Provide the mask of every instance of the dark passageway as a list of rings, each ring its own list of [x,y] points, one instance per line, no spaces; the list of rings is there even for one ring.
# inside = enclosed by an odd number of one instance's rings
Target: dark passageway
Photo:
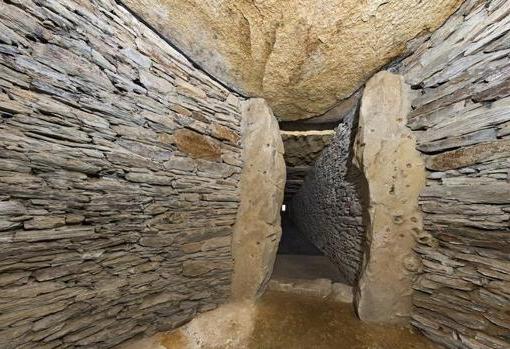
[[[288,213],[282,210],[282,234],[274,267],[273,274],[273,278],[289,278],[310,280],[323,278],[328,279],[334,282],[344,282],[342,274],[338,271],[338,267],[333,264],[330,260],[299,231],[297,227],[292,221]]]

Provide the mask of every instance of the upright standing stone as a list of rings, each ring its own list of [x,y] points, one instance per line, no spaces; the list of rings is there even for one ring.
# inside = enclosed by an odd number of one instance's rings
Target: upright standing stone
[[[241,200],[233,235],[233,245],[234,269],[232,289],[232,298],[237,299],[253,299],[262,292],[270,277],[281,235],[280,214],[284,190],[286,173],[283,156],[284,150],[277,121],[264,99],[252,99],[242,103],[242,133],[243,155],[245,165],[241,174],[240,191]]]
[[[410,111],[409,90],[402,77],[386,72],[379,72],[368,82],[362,99],[358,131],[355,143],[355,161],[367,179],[369,195],[369,221],[366,228],[367,240],[361,275],[355,298],[358,314],[362,320],[373,322],[407,322],[411,308],[412,278],[419,265],[412,249],[415,243],[414,235],[421,230],[422,220],[418,205],[418,197],[424,186],[425,176],[424,164],[416,149],[416,143],[412,133],[406,126],[408,112]]]

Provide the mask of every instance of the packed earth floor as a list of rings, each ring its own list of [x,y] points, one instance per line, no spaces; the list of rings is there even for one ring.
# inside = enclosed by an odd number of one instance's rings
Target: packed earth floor
[[[334,302],[327,299],[281,292],[270,291],[265,293],[256,305],[255,326],[253,333],[243,349],[390,349],[435,349],[439,347],[429,341],[425,337],[413,332],[410,328],[398,326],[367,324],[362,322],[356,317],[351,304]],[[187,340],[178,331],[154,338],[141,349],[184,349],[188,348]]]

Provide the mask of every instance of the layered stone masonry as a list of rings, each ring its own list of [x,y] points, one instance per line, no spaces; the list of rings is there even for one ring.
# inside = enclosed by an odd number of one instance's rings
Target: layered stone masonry
[[[396,67],[417,90],[408,126],[414,131],[428,171],[427,186],[421,196],[421,207],[424,213],[424,231],[416,236],[419,243],[417,250],[422,259],[421,275],[415,281],[413,324],[434,340],[450,348],[510,348],[510,84],[510,0],[478,1],[470,0],[441,28],[417,47],[416,53],[407,58]]]
[[[336,132],[329,146],[325,148],[313,167],[308,173],[301,188],[293,197],[289,206],[291,218],[303,234],[329,258],[339,269],[344,276],[347,283],[353,284],[357,278],[360,271],[363,251],[364,232],[363,215],[360,196],[362,185],[359,180],[362,176],[358,169],[352,164],[352,149],[351,144],[354,137],[354,125],[357,114],[352,113],[336,128]]]
[[[310,130],[306,131],[281,131],[281,136],[285,150],[286,177],[285,196],[284,201],[290,201],[294,193],[300,189],[308,172],[313,166],[316,160],[320,155],[323,150],[329,143],[335,134],[334,130]]]
[[[16,1],[0,3],[0,248],[0,348],[108,348],[138,334],[148,334],[181,325],[198,313],[214,308],[229,296],[232,270],[231,237],[239,202],[239,182],[242,165],[240,138],[241,119],[239,99],[204,74],[115,2],[107,0],[76,0]]]

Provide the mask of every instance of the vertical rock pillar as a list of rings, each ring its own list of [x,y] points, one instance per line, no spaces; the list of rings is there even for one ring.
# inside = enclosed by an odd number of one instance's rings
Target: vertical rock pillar
[[[244,102],[242,106],[242,136],[244,167],[241,174],[240,186],[241,200],[234,231],[232,251],[234,259],[234,270],[232,284],[232,296],[234,300],[247,299],[254,299],[263,291],[271,274],[281,234],[280,213],[283,197],[286,173],[283,155],[284,150],[277,120],[264,99],[251,99]]]
[[[424,186],[425,180],[425,171],[423,162],[416,148],[416,142],[411,131],[406,126],[407,118],[410,108],[409,88],[401,76],[382,71],[368,81],[363,95],[358,130],[355,143],[355,163],[367,179],[369,200],[366,245],[361,275],[355,297],[357,311],[361,320],[371,322],[399,323],[408,321],[411,309],[412,279],[419,266],[419,261],[412,250],[415,244],[414,236],[422,229],[422,219],[418,204],[418,198]]]

